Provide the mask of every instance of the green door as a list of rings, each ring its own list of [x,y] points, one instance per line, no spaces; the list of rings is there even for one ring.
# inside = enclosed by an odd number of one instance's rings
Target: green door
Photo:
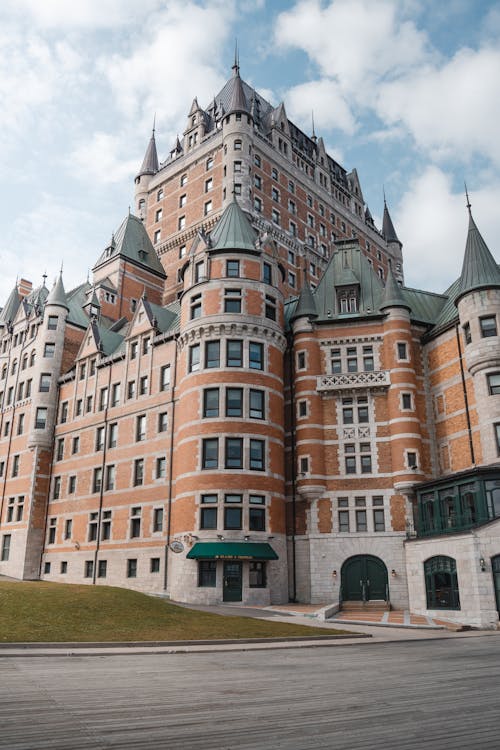
[[[500,616],[500,554],[492,558],[492,571],[495,591],[496,603],[497,610]]]
[[[228,602],[238,602],[242,600],[242,562],[226,561],[224,563],[223,586],[223,601]]]
[[[348,559],[343,565],[341,577],[342,581],[342,601],[357,601],[386,600],[388,592],[388,580],[387,569],[383,561],[376,557],[368,555],[358,555]]]

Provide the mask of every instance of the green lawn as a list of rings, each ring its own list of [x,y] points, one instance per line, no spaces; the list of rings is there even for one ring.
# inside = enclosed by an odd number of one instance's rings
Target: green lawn
[[[166,601],[129,590],[113,587],[59,584],[44,582],[14,582],[0,581],[0,642],[143,641],[199,640],[334,635],[345,633],[345,631],[266,621],[258,619],[217,615],[176,606]]]

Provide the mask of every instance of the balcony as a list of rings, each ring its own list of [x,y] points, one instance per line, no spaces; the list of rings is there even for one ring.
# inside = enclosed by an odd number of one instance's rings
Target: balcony
[[[317,390],[321,392],[345,390],[350,390],[358,388],[366,389],[369,388],[388,388],[390,385],[390,375],[388,370],[372,371],[346,373],[341,373],[317,377]]]

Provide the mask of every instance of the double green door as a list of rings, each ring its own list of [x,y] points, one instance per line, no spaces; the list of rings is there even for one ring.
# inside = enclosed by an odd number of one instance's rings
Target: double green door
[[[223,601],[228,602],[238,602],[242,600],[242,563],[233,561],[224,561],[223,578]]]
[[[357,601],[386,600],[388,595],[388,580],[387,569],[383,561],[376,557],[368,555],[357,555],[347,560],[342,567],[342,600],[347,601]]]

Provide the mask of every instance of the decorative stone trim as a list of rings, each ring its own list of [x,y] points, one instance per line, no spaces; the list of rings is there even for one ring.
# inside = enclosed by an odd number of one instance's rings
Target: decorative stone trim
[[[386,370],[374,371],[353,373],[349,373],[321,376],[317,377],[317,391],[343,390],[355,388],[388,388],[390,385],[390,373]]]
[[[179,336],[177,340],[178,349],[181,350],[190,344],[198,342],[206,338],[219,337],[246,337],[250,338],[254,336],[264,338],[271,342],[279,349],[281,353],[285,352],[287,344],[286,339],[278,330],[272,329],[265,326],[248,324],[243,323],[215,323],[194,327]]]

